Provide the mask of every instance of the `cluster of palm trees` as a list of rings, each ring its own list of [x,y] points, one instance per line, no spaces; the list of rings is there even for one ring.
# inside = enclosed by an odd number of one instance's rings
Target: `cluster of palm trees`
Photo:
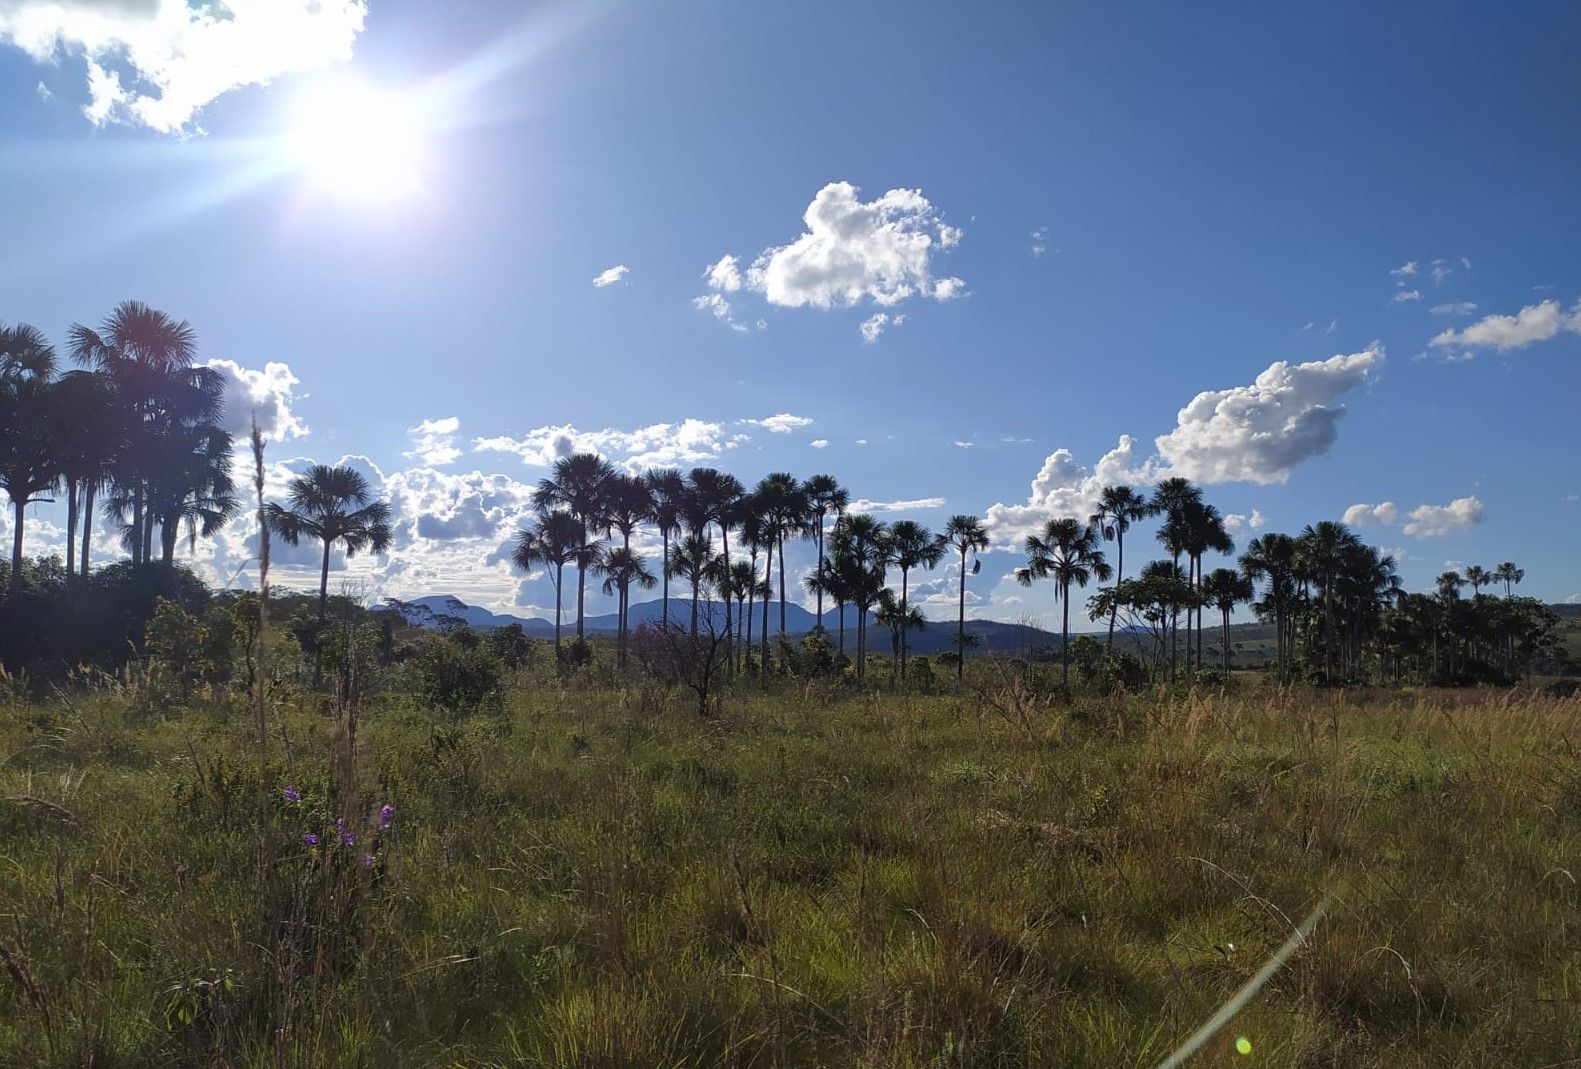
[[[195,365],[196,341],[190,325],[137,302],[123,302],[96,329],[74,324],[69,331],[68,354],[77,367],[61,373],[57,353],[41,331],[27,324],[0,325],[0,485],[12,503],[13,534],[10,581],[12,594],[20,589],[25,517],[28,506],[64,495],[66,507],[66,569],[69,576],[88,575],[96,504],[119,529],[122,544],[135,565],[159,559],[169,564],[183,531],[190,541],[217,531],[240,506],[231,479],[231,436],[218,424],[223,403],[223,377],[213,369]]]
[[[1436,578],[1434,593],[1405,593],[1379,623],[1376,642],[1381,676],[1393,679],[1475,682],[1497,676],[1507,679],[1542,662],[1559,660],[1561,643],[1557,617],[1536,599],[1515,596],[1514,589],[1524,577],[1524,570],[1507,561],[1490,570],[1474,564],[1461,571],[1446,571]],[[1503,587],[1503,597],[1481,593],[1483,587]],[[1472,597],[1462,596],[1468,586]]]
[[[955,516],[938,536],[912,520],[887,525],[868,514],[849,513],[850,493],[831,475],[814,475],[803,480],[787,472],[770,473],[750,489],[733,475],[710,468],[650,470],[640,475],[626,474],[595,454],[576,454],[559,459],[534,492],[535,517],[518,532],[512,559],[523,571],[544,568],[555,591],[556,648],[561,648],[567,567],[576,574],[575,622],[577,639],[585,638],[587,576],[602,575],[604,593],[617,597],[617,656],[624,662],[630,627],[631,591],[661,585],[661,624],[672,627],[670,581],[683,583],[689,594],[686,626],[694,636],[720,609],[732,665],[749,670],[755,640],[761,665],[769,662],[774,602],[778,601],[777,634],[786,634],[789,591],[785,560],[788,541],[811,540],[817,553],[817,566],[804,581],[821,627],[827,599],[838,609],[840,650],[845,648],[846,610],[854,607],[858,673],[865,672],[868,616],[895,634],[898,672],[904,673],[908,633],[923,625],[920,611],[910,603],[909,585],[913,570],[934,568],[951,549],[961,557],[959,644],[964,648],[965,582],[968,558],[988,547],[987,533],[977,517]],[[652,527],[661,545],[657,573],[631,542],[642,526]],[[891,569],[899,571],[901,588],[898,596],[887,587]]]

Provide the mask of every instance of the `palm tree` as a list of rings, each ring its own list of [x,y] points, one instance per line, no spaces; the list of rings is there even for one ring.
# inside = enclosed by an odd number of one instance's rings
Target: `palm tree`
[[[1089,517],[1089,522],[1099,527],[1106,541],[1112,540],[1116,543],[1117,555],[1115,574],[1116,585],[1124,580],[1124,536],[1132,524],[1149,515],[1149,503],[1129,485],[1105,486],[1100,493],[1098,509]],[[1119,601],[1115,598],[1111,607],[1107,645],[1112,648]]]
[[[606,550],[593,567],[606,577],[602,587],[604,595],[618,594],[617,641],[618,665],[623,669],[626,663],[628,628],[627,618],[630,588],[634,584],[643,589],[652,589],[657,583],[656,577],[647,569],[645,559],[632,551],[627,544]]]
[[[55,396],[52,380],[55,368],[55,353],[41,332],[25,323],[9,327],[0,322],[0,484],[11,500],[13,529],[10,582],[10,594],[15,595],[21,590],[25,509],[29,504],[45,500],[58,483],[58,466],[52,440],[61,422],[54,418]]]
[[[719,528],[721,536],[721,566],[727,574],[730,568],[729,547],[729,530],[740,522],[745,488],[735,476],[712,468],[693,468],[688,479],[688,486],[691,518],[701,520],[692,530],[695,535],[710,521]],[[732,599],[725,597],[725,627],[727,647],[732,633]],[[731,656],[731,651],[727,648],[727,658]]]
[[[1291,649],[1291,616],[1295,605],[1298,568],[1296,542],[1289,535],[1270,533],[1251,540],[1240,562],[1241,571],[1251,580],[1267,580],[1269,593],[1258,607],[1259,616],[1266,620],[1271,615],[1275,625],[1276,650],[1276,670],[1282,681],[1285,677],[1287,659]]]
[[[857,675],[865,679],[866,627],[867,614],[884,590],[888,560],[885,550],[888,534],[886,525],[867,514],[845,515],[836,525],[832,538],[832,580],[858,610],[857,631]]]
[[[708,584],[715,582],[722,572],[722,558],[714,553],[711,538],[706,535],[691,534],[686,536],[674,550],[669,565],[672,577],[686,579],[691,587],[692,597],[690,632],[694,637],[698,632],[698,616],[700,599],[705,594]]]
[[[1054,579],[1056,600],[1063,603],[1061,658],[1062,668],[1062,687],[1068,686],[1069,610],[1071,584],[1084,588],[1094,576],[1101,582],[1109,579],[1112,572],[1098,546],[1100,538],[1092,525],[1083,525],[1072,518],[1048,520],[1041,535],[1028,535],[1025,543],[1028,559],[1027,566],[1015,572],[1017,581],[1028,587],[1037,579],[1050,578]]]
[[[513,563],[529,573],[535,563],[542,563],[548,570],[555,593],[555,642],[557,657],[561,650],[563,571],[566,565],[576,560],[582,549],[584,539],[580,521],[565,510],[556,510],[538,516],[532,525],[523,527],[517,534],[512,559]]]
[[[68,583],[77,570],[77,530],[80,519],[82,530],[80,574],[87,575],[91,540],[92,520],[95,496],[108,487],[115,465],[121,433],[121,413],[108,380],[102,372],[71,371],[61,376],[55,387],[57,411],[60,417],[56,439],[57,459],[67,500],[66,565]]]
[[[891,633],[893,665],[900,666],[907,646],[907,635],[909,631],[926,629],[926,621],[920,610],[914,607],[907,607],[903,599],[897,599],[891,589],[884,588],[879,591],[874,621],[880,626],[887,627]],[[904,672],[902,667],[898,678],[904,679]]]
[[[901,571],[902,589],[899,607],[903,614],[909,609],[909,571],[916,567],[931,569],[942,559],[946,546],[942,537],[935,535],[916,521],[902,520],[892,524],[885,547],[891,563]],[[905,680],[908,648],[907,628],[902,628],[899,634],[898,668],[900,679]]]
[[[662,588],[662,620],[664,626],[668,626],[669,578],[669,561],[671,537],[678,529],[686,493],[685,480],[678,469],[653,469],[644,474],[643,479],[649,490],[653,504],[649,518],[659,530],[663,547],[661,566]]]
[[[1500,564],[1493,572],[1494,581],[1501,582],[1506,586],[1506,598],[1513,596],[1513,586],[1519,584],[1524,577],[1524,570],[1519,568],[1512,562],[1507,561]]]
[[[843,514],[849,502],[849,493],[831,474],[812,475],[802,484],[809,508],[809,530],[815,539],[818,559],[817,574],[822,572],[825,559],[825,542],[826,538],[825,519],[831,514],[837,518]],[[825,591],[820,587],[813,590],[817,599],[816,606],[817,627],[823,628],[823,598]]]
[[[742,652],[743,661],[748,655],[752,642],[751,628],[752,624],[751,603],[756,596],[768,597],[769,590],[767,582],[756,575],[755,554],[753,560],[736,560],[731,564],[721,589],[726,597],[734,599],[736,605],[735,622],[735,635],[736,645]]]
[[[627,555],[621,559],[623,566],[629,566],[631,537],[636,528],[648,519],[653,510],[653,497],[646,480],[622,473],[615,473],[605,486],[605,502],[602,510],[605,529],[611,535],[617,531],[621,534],[621,547]],[[624,666],[625,636],[629,629],[629,581],[620,591],[620,601],[617,613],[617,632],[620,637],[620,664]],[[610,574],[600,566],[601,574]]]
[[[1203,581],[1202,588],[1208,601],[1222,613],[1224,669],[1227,673],[1231,669],[1230,634],[1230,616],[1237,605],[1251,601],[1256,592],[1251,580],[1235,570],[1220,567],[1207,575]]]
[[[1189,536],[1185,512],[1188,506],[1201,503],[1202,491],[1187,479],[1173,476],[1159,483],[1147,505],[1148,514],[1165,517],[1155,537],[1170,552],[1172,561],[1178,567]],[[1171,674],[1173,678],[1174,665],[1178,655],[1178,608],[1172,613],[1170,642]]]
[[[382,554],[391,544],[390,510],[387,503],[378,499],[364,477],[352,468],[314,465],[304,474],[293,479],[288,486],[289,510],[272,501],[265,508],[265,518],[269,528],[290,545],[297,546],[304,534],[320,541],[323,545],[317,618],[322,623],[326,616],[328,575],[332,547],[338,542],[343,544],[348,559],[365,549]]]
[[[980,554],[989,548],[988,532],[978,517],[959,513],[948,520],[943,533],[945,544],[956,549],[960,558],[957,645],[957,673],[958,681],[963,677],[966,636],[964,629],[964,614],[968,555],[973,553]],[[972,575],[981,570],[981,562],[978,558],[973,562]]]
[[[772,577],[775,552],[779,552],[780,634],[785,633],[785,610],[784,543],[787,536],[793,536],[802,530],[807,509],[800,485],[791,473],[777,472],[764,477],[753,491],[752,500],[757,523],[765,541],[767,574]],[[764,599],[761,659],[766,668],[768,660],[769,600]]]
[[[1482,587],[1492,585],[1496,580],[1494,574],[1479,565],[1470,565],[1465,569],[1464,578],[1467,584],[1471,587],[1474,597],[1478,595]]]
[[[598,550],[594,543],[593,532],[606,526],[603,520],[608,483],[617,474],[612,465],[597,454],[578,453],[557,460],[549,476],[540,481],[533,497],[534,506],[540,510],[563,508],[578,520],[582,526],[583,542],[578,556],[577,636],[580,641],[585,637],[585,603],[586,573],[598,557]]]
[[[1183,544],[1188,560],[1188,576],[1199,591],[1203,583],[1202,560],[1206,552],[1211,550],[1226,554],[1234,553],[1234,543],[1227,531],[1222,513],[1214,506],[1197,501],[1186,502],[1181,511],[1184,536]],[[1196,608],[1196,651],[1198,667],[1202,662],[1202,625],[1201,614],[1205,599],[1199,599]],[[1188,610],[1188,664],[1190,659],[1191,612]]]
[[[1323,521],[1305,528],[1297,541],[1297,562],[1317,584],[1322,602],[1324,630],[1324,646],[1325,682],[1332,682],[1333,658],[1337,645],[1335,629],[1336,585],[1345,568],[1348,553],[1358,544],[1358,538],[1345,524],[1333,521]]]

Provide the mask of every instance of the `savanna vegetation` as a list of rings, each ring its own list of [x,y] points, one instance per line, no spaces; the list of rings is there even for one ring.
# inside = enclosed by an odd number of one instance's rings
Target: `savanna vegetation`
[[[955,515],[941,530],[858,512],[836,478],[772,473],[751,487],[714,468],[629,473],[592,454],[564,457],[540,484],[512,557],[555,591],[553,637],[414,617],[330,584],[332,553],[382,553],[396,523],[377,489],[349,468],[311,467],[271,501],[256,433],[248,489],[221,423],[221,391],[184,323],[128,303],[96,330],[72,329],[67,373],[40,331],[0,329],[0,486],[12,501],[14,542],[0,585],[0,1064],[23,1066],[918,1066],[1163,1064],[1267,965],[1280,963],[1195,1057],[1275,1065],[1569,1064],[1579,1062],[1581,767],[1576,758],[1575,620],[1518,594],[1515,564],[1444,574],[1429,593],[1403,592],[1392,560],[1334,521],[1254,537],[1243,548],[1201,488],[1181,479],[1105,490],[1090,516],[1054,518],[1024,538],[1015,577],[1058,607],[1059,637],[1018,656],[973,654],[967,603],[991,534],[977,516]],[[243,515],[256,520],[260,558],[251,590],[212,590],[181,562],[178,547]],[[26,509],[51,497],[67,502],[66,557],[25,555]],[[322,564],[311,592],[271,590],[269,546],[313,545]],[[912,596],[920,575],[953,567],[955,619],[927,620]],[[589,583],[617,604],[613,635],[587,628]],[[120,532],[123,557],[91,565],[95,520]],[[920,629],[948,629],[954,650],[923,657],[912,646]],[[785,557],[799,539],[817,556],[800,592]],[[1232,641],[1233,614],[1246,608],[1266,639]],[[810,603],[818,626],[792,634],[787,606]],[[644,591],[657,592],[656,619],[634,612]]]

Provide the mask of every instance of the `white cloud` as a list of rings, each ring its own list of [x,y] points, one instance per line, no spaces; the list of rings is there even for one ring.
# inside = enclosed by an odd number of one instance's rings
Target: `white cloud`
[[[604,288],[621,283],[626,279],[629,273],[629,268],[623,264],[618,264],[603,271],[593,278],[592,283],[596,288]]]
[[[1390,271],[1390,275],[1398,277],[1406,277],[1415,275],[1418,271],[1418,262],[1413,260],[1408,262],[1400,267]]]
[[[717,291],[732,292],[738,291],[742,285],[742,278],[737,257],[727,254],[707,269],[703,276],[710,288]]]
[[[1172,473],[1206,483],[1244,481],[1264,484],[1285,482],[1296,464],[1327,452],[1337,438],[1337,426],[1346,409],[1333,403],[1342,395],[1367,383],[1385,359],[1382,347],[1376,344],[1361,352],[1295,365],[1280,360],[1259,374],[1252,385],[1201,393],[1179,412],[1176,428],[1155,440],[1160,455]]]
[[[1342,517],[1343,522],[1351,526],[1393,525],[1398,521],[1399,509],[1394,502],[1386,501],[1376,504],[1355,504],[1347,508]]]
[[[740,421],[742,424],[760,427],[772,433],[781,434],[787,434],[795,430],[811,425],[814,421],[813,419],[788,413],[780,413],[761,419],[744,419]]]
[[[829,183],[817,193],[803,215],[807,230],[788,244],[768,248],[758,255],[745,273],[744,285],[776,306],[826,308],[855,305],[866,300],[887,308],[917,295],[943,301],[958,296],[965,284],[958,278],[933,278],[936,253],[959,244],[963,231],[944,223],[939,212],[918,189],[892,189],[871,201],[860,201],[857,186],[844,181]],[[726,257],[709,269],[706,278],[715,290],[727,289],[741,278],[735,257]]]
[[[1048,228],[1044,225],[1030,231],[1031,244],[1030,249],[1031,255],[1036,258],[1042,256],[1047,252],[1048,244]]]
[[[1399,303],[1417,301],[1422,300],[1422,294],[1417,290],[1413,289],[1407,290],[1403,289],[1396,292],[1391,299],[1391,303]]]
[[[859,438],[855,440],[855,444],[861,446],[865,446],[869,444],[869,440],[865,438]]]
[[[864,343],[869,344],[875,343],[888,327],[902,325],[907,318],[905,314],[898,314],[893,316],[883,312],[878,312],[869,317],[858,326]]]
[[[811,440],[810,446],[815,449],[824,449],[830,444],[828,440],[820,438]]]
[[[880,501],[864,498],[849,503],[846,511],[856,514],[886,512],[900,512],[939,508],[945,504],[945,499],[941,497],[888,501]]]
[[[1430,310],[1431,314],[1440,315],[1454,315],[1461,316],[1474,314],[1478,307],[1475,302],[1467,301],[1445,303],[1433,306]]]
[[[220,424],[239,441],[249,436],[254,418],[266,440],[277,442],[305,436],[309,431],[307,425],[291,411],[295,399],[294,389],[300,382],[284,362],[267,362],[263,370],[249,369],[229,359],[210,359],[206,364],[224,377],[224,409]]]
[[[1030,485],[1029,497],[1024,505],[997,503],[987,509],[985,519],[996,545],[1014,550],[1026,535],[1034,532],[1052,518],[1075,518],[1084,520],[1095,510],[1102,487],[1115,484],[1146,485],[1157,480],[1159,473],[1153,460],[1140,461],[1135,457],[1136,438],[1122,434],[1116,446],[1102,457],[1091,471],[1077,462],[1069,449],[1061,448],[1048,455]]]
[[[406,431],[413,442],[412,450],[405,452],[404,456],[415,459],[426,465],[447,465],[460,457],[461,451],[455,443],[455,437],[460,427],[459,417],[449,417],[438,419],[425,420]]]
[[[1253,509],[1249,515],[1234,513],[1228,514],[1223,517],[1224,526],[1228,532],[1235,533],[1244,527],[1253,530],[1261,528],[1264,524],[1264,518],[1259,510]]]
[[[964,440],[954,440],[952,445],[962,449],[969,449],[974,447],[976,443]]]
[[[1537,304],[1524,307],[1515,315],[1488,315],[1460,331],[1446,330],[1435,336],[1429,344],[1436,347],[1490,348],[1507,351],[1550,339],[1564,331],[1581,334],[1581,301],[1567,314],[1557,301],[1550,299]]]
[[[53,94],[49,88],[43,81],[39,81],[35,87],[35,91],[41,102],[47,102],[52,98]]]
[[[1453,500],[1444,506],[1421,505],[1410,512],[1410,521],[1403,526],[1403,534],[1415,537],[1438,537],[1480,523],[1483,516],[1483,506],[1475,495]]]
[[[1260,510],[1254,508],[1252,511],[1248,520],[1248,527],[1255,530],[1265,526],[1266,520]]]
[[[701,463],[718,459],[723,452],[735,447],[745,436],[728,434],[721,423],[689,418],[679,423],[660,423],[633,430],[604,429],[584,432],[569,424],[534,428],[521,438],[502,436],[473,439],[474,452],[512,452],[528,465],[546,467],[562,457],[579,452],[592,452],[607,457],[634,472],[650,467]]]
[[[230,0],[225,4],[191,4],[184,0],[8,0],[0,5],[0,42],[10,42],[40,62],[57,63],[63,55],[85,58],[89,100],[83,111],[94,123],[119,122],[144,125],[162,132],[184,131],[201,108],[231,89],[266,84],[283,75],[324,68],[349,61],[368,12],[364,0]]]

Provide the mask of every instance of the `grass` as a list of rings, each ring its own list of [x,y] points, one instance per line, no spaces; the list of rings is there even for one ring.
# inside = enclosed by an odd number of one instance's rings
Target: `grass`
[[[267,756],[259,758],[246,705],[222,698],[164,711],[122,690],[0,706],[0,1063],[9,1066],[932,1066],[1157,1064],[1250,977],[1326,892],[1334,903],[1309,941],[1193,1063],[1205,1065],[1560,1065],[1581,1063],[1581,759],[1581,699],[1512,694],[1239,692],[1043,703],[1023,722],[972,696],[865,696],[831,688],[731,695],[722,718],[702,722],[659,693],[541,683],[513,692],[502,714],[441,723],[397,696],[365,705],[346,769],[346,724],[297,699],[277,707]],[[305,830],[330,835],[335,815],[359,838],[354,848],[302,845]],[[375,813],[388,801],[396,817],[382,833]]]

